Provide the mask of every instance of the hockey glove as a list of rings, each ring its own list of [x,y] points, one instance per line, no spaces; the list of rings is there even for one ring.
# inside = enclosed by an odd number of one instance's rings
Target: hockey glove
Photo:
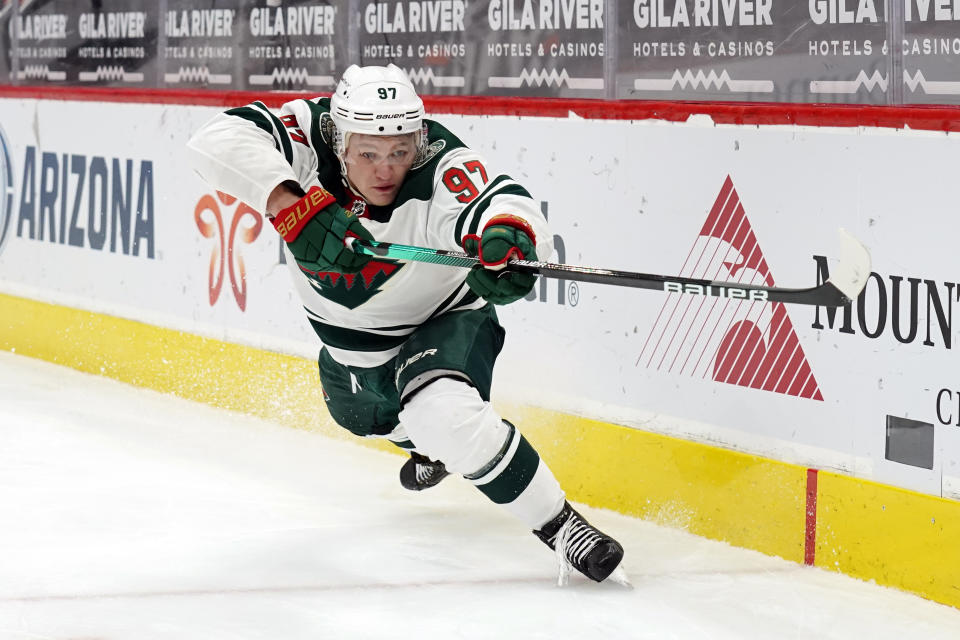
[[[471,234],[464,237],[463,246],[468,253],[479,256],[481,264],[473,267],[465,280],[472,291],[494,304],[503,305],[516,301],[531,291],[536,280],[536,275],[503,270],[506,264],[512,258],[537,261],[534,232],[526,221],[518,217],[510,215],[497,215],[488,222],[479,236]]]
[[[313,187],[306,195],[292,205],[282,210],[273,218],[272,223],[283,238],[300,267],[311,273],[326,272],[355,273],[361,270],[371,258],[356,254],[343,243],[348,236],[372,242],[373,237],[362,225],[356,215],[337,204],[333,195],[318,187]]]

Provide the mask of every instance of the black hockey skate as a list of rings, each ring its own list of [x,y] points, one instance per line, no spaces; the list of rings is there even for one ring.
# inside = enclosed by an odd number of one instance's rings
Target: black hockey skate
[[[419,491],[435,486],[449,474],[443,462],[431,460],[427,457],[411,451],[411,458],[404,463],[399,474],[401,485],[408,490]]]
[[[607,578],[617,568],[624,554],[623,548],[618,542],[594,527],[572,508],[568,501],[564,506],[559,515],[538,530],[533,533],[555,551],[561,562],[561,583],[565,578],[564,574],[567,563],[592,580],[600,582]]]

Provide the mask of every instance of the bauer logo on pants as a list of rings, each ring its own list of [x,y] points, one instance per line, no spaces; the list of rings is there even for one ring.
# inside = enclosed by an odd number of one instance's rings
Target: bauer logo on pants
[[[397,368],[396,376],[396,380],[399,380],[401,373],[410,365],[424,357],[436,355],[438,350],[435,348],[431,348],[415,354],[411,356]]]
[[[709,377],[718,382],[821,401],[823,397],[784,305],[744,296],[701,298],[671,293],[662,307],[636,364],[661,371],[701,378]],[[728,176],[681,270],[681,276],[701,279],[730,281],[753,285],[775,286],[774,280],[732,181]]]

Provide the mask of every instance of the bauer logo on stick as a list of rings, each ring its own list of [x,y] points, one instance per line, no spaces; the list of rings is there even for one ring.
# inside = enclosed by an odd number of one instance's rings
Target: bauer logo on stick
[[[705,285],[667,281],[664,284],[664,291],[671,293],[684,293],[738,299],[746,299],[759,302],[766,302],[768,299],[768,292],[761,290],[750,290],[741,288],[712,285]]]

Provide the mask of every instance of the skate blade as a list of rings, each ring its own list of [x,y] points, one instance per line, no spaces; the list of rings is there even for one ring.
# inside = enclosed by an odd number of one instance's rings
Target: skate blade
[[[622,566],[618,566],[608,577],[606,581],[610,581],[623,587],[631,590],[634,588]]]
[[[621,587],[632,590],[634,588],[623,568],[619,566],[601,583],[604,585],[615,584]],[[568,587],[570,584],[570,577],[572,572],[569,570],[565,571],[561,570],[558,576],[557,587]]]

